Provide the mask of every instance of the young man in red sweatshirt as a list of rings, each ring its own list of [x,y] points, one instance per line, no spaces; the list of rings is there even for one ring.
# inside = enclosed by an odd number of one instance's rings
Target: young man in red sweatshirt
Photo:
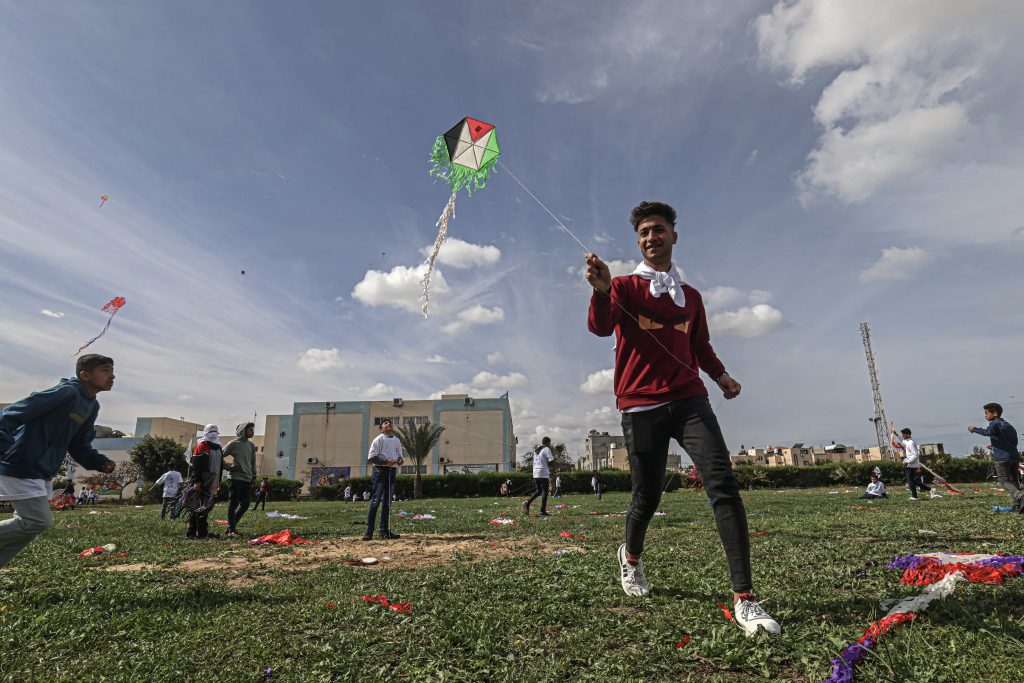
[[[586,278],[593,288],[587,327],[595,335],[605,337],[616,334],[614,385],[632,477],[632,499],[626,519],[626,541],[618,551],[622,587],[629,596],[646,597],[650,592],[641,560],[647,528],[661,500],[670,440],[676,439],[696,465],[713,508],[716,523],[727,558],[734,597],[736,622],[751,636],[760,628],[772,633],[781,633],[780,625],[760,607],[753,592],[747,519],[725,441],[697,369],[703,369],[729,400],[739,395],[742,386],[728,374],[711,346],[706,314],[700,293],[682,281],[672,265],[672,252],[678,236],[675,230],[676,212],[670,205],[656,202],[643,202],[632,210],[631,219],[643,260],[632,275],[611,278],[608,266],[592,253],[586,256]]]

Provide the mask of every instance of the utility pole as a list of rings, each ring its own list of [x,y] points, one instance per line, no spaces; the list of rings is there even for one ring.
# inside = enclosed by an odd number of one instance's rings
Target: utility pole
[[[869,327],[866,321],[859,325],[865,352],[872,389],[874,405],[874,417],[868,419],[874,423],[878,445],[882,459],[895,460],[889,436],[890,430],[885,413],[881,395],[874,354],[872,346]]]

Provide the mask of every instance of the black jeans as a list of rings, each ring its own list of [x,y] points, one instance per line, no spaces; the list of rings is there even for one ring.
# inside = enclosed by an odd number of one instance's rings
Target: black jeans
[[[208,534],[208,510],[204,509],[200,511],[193,512],[189,517],[186,535],[187,538],[207,538]]]
[[[632,483],[632,498],[626,518],[626,550],[634,557],[641,555],[648,526],[659,505],[665,483],[667,457],[670,440],[674,438],[684,449],[696,466],[713,510],[717,528],[727,559],[732,587],[735,592],[752,591],[749,536],[746,514],[723,435],[708,398],[701,396],[673,402],[656,409],[622,414],[623,433],[629,459]]]
[[[261,494],[258,489],[255,494],[255,500],[253,504],[252,510],[254,510],[262,504],[262,510],[266,511],[265,510],[266,502],[269,497],[269,493],[265,494]]]
[[[1019,475],[1018,462],[1004,461],[996,460],[994,463],[997,479],[999,483],[1006,492],[1010,494],[1016,507],[1020,507],[1022,492],[1020,488],[1020,480]]]
[[[251,491],[251,482],[237,481],[232,479],[230,483],[228,513],[229,531],[236,531],[237,524],[248,509]]]
[[[537,497],[541,497],[541,513],[546,513],[546,505],[548,496],[549,478],[534,478],[536,490],[526,503],[527,509]]]
[[[887,494],[883,493],[879,495],[877,494],[866,493],[861,496],[862,499],[869,499],[888,498]]]
[[[382,508],[380,526],[382,533],[386,534],[390,531],[389,526],[389,518],[392,494],[395,488],[397,468],[374,465],[372,472],[371,487],[372,491],[367,523],[367,535],[371,537],[374,532],[378,507]]]
[[[905,467],[905,473],[906,481],[910,489],[911,497],[917,498],[917,490],[919,487],[921,491],[931,491],[931,488],[923,483],[923,476],[920,480],[918,477],[918,468],[909,467]]]
[[[176,518],[173,513],[175,504],[177,500],[177,495],[169,497],[164,497],[162,506],[161,511],[161,519],[165,519],[167,510],[171,508],[172,514],[172,520]]]

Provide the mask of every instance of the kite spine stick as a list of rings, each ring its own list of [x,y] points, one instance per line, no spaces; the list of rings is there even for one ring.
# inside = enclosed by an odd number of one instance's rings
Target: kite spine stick
[[[422,288],[422,313],[424,318],[428,318],[428,311],[431,276],[436,258],[442,245],[445,240],[449,221],[454,215],[457,192],[453,192],[436,223],[438,233],[431,253],[427,260],[427,270],[421,282]]]

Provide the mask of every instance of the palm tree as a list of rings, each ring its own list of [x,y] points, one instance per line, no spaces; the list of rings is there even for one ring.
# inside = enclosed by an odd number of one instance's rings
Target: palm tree
[[[429,421],[423,424],[398,426],[395,430],[406,455],[414,461],[415,465],[414,498],[422,498],[421,468],[423,463],[429,456],[445,427],[440,425],[434,426]]]

